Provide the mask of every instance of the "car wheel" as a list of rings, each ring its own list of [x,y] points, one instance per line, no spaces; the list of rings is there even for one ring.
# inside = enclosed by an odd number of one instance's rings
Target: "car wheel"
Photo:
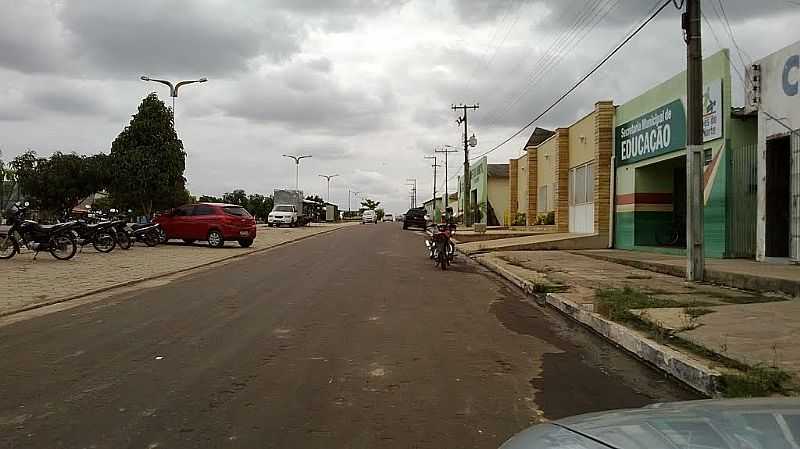
[[[224,239],[220,231],[216,230],[211,230],[208,234],[207,241],[209,246],[213,248],[220,248],[224,246]]]
[[[194,243],[195,241],[195,239],[183,239],[183,242],[188,245],[190,245]]]
[[[238,240],[239,245],[244,248],[250,247],[253,244],[254,240],[252,239],[242,239]]]

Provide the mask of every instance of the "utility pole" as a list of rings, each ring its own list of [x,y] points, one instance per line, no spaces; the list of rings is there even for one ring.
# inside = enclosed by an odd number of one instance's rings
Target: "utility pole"
[[[440,165],[438,164],[436,155],[432,155],[434,156],[426,156],[425,159],[432,159],[434,163],[432,165],[433,170],[434,168],[433,187],[434,210],[435,208],[436,210],[436,199],[437,177],[437,170]]]
[[[407,181],[407,185],[411,188],[412,195],[411,196],[412,208],[415,208],[417,203],[417,180],[414,178],[409,178],[405,181]]]
[[[472,140],[468,138],[468,110],[478,110],[479,104],[471,105],[451,105],[452,110],[462,110],[464,115],[457,119],[457,124],[464,124],[464,186],[463,190],[464,198],[464,223],[467,227],[472,225],[472,217],[470,205],[471,188],[470,183],[471,179],[469,161],[469,146],[473,146],[478,145],[473,136]]]
[[[327,181],[327,196],[326,201],[330,203],[330,182],[332,178],[339,176],[338,174],[328,175],[324,175],[320,174],[319,176],[326,179]]]
[[[703,173],[704,164],[703,157],[703,82],[701,32],[701,0],[686,0],[686,11],[681,18],[687,45],[687,192],[687,218],[686,222],[687,250],[687,280],[696,282],[704,280],[704,196]]]
[[[449,145],[445,145],[440,149],[435,149],[434,152],[437,153],[443,153],[445,156],[445,162],[444,166],[445,172],[444,174],[445,178],[444,206],[445,211],[449,205],[448,180],[448,154],[450,153],[457,152],[457,150]]]

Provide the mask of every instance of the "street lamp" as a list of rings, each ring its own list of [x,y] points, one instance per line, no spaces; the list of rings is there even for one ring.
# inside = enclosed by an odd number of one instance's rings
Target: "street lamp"
[[[295,190],[299,191],[299,168],[300,160],[304,159],[305,158],[310,158],[313,156],[309,155],[303,155],[299,156],[295,155],[288,155],[284,154],[281,156],[285,157],[290,158],[294,160],[296,165],[296,186]]]
[[[330,182],[332,178],[339,176],[338,174],[330,175],[324,175],[320,174],[317,176],[319,176],[326,179],[327,181],[327,196],[326,201],[330,203]]]
[[[206,77],[201,78],[196,80],[186,80],[178,82],[174,84],[170,81],[158,79],[154,79],[144,75],[139,78],[143,81],[151,81],[160,83],[166,85],[170,88],[170,95],[172,98],[172,104],[173,120],[175,116],[175,100],[178,95],[179,88],[185,85],[196,83],[204,83],[208,81]]]

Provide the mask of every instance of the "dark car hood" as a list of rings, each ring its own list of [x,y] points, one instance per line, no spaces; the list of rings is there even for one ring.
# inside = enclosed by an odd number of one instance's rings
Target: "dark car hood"
[[[713,400],[657,404],[643,408],[581,415],[532,427],[516,435],[503,445],[503,449],[535,449],[546,448],[595,449],[601,448],[636,449],[717,448],[734,449],[797,449],[800,444],[800,398],[764,398],[743,400]]]

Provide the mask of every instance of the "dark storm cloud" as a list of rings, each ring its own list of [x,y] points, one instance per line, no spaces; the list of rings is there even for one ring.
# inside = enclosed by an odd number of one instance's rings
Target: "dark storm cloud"
[[[145,0],[136,2],[113,2],[114,8],[102,8],[94,2],[70,2],[62,8],[59,17],[72,38],[72,44],[79,49],[82,59],[108,72],[129,74],[195,74],[212,76],[244,69],[248,60],[257,56],[280,60],[298,51],[301,38],[299,29],[292,26],[284,15],[275,13],[255,14],[241,7],[240,3],[208,2],[199,8],[194,1],[185,0],[173,1],[167,5],[157,0]]]
[[[59,24],[54,16],[54,10],[50,7],[50,3],[44,0],[33,0],[26,2],[10,2],[0,1],[0,8],[3,12],[0,16],[0,66],[25,73],[49,72],[57,70],[64,61],[66,50]]]

